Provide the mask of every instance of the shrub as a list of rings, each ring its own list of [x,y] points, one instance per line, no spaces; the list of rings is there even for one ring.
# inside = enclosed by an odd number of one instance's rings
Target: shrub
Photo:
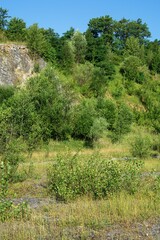
[[[138,57],[134,56],[129,56],[129,57],[125,59],[120,69],[121,74],[127,79],[130,81],[136,82],[141,84],[141,83],[145,82],[148,76],[148,70],[147,68]]]
[[[107,121],[108,125],[108,129],[111,130],[113,129],[113,126],[116,120],[116,112],[117,114],[116,104],[111,100],[104,98],[98,98],[97,103],[97,112],[99,113],[100,117],[104,118]]]
[[[121,173],[125,175],[123,177],[124,179],[123,184],[123,188],[127,191],[129,192],[127,193],[134,194],[136,192],[140,185],[141,181],[141,175],[140,171],[143,166],[143,162],[141,161],[130,160],[125,163],[123,171],[125,172]]]
[[[152,145],[152,150],[153,150],[155,154],[160,154],[160,135],[156,135],[154,139],[154,141]]]
[[[19,204],[15,205],[12,201],[8,200],[1,200],[0,198],[0,221],[3,222],[13,219],[20,219],[25,218],[29,216],[29,213],[27,205],[25,202],[23,202]]]
[[[9,98],[13,96],[15,90],[14,87],[10,86],[0,86],[0,104],[1,104],[5,101],[9,99]]]
[[[74,136],[79,138],[84,139],[90,138],[90,131],[91,127],[93,124],[94,120],[97,116],[96,107],[96,100],[94,99],[84,99],[77,107],[76,105],[75,114],[75,121]]]
[[[5,32],[0,29],[0,43],[5,43],[7,40],[7,36],[6,38]]]
[[[82,162],[78,157],[77,154],[73,156],[69,155],[64,157],[65,156],[58,156],[48,171],[48,188],[51,194],[55,196],[58,200],[69,201],[83,195],[90,195],[94,198],[103,198],[115,192],[122,190],[126,190],[131,194],[135,193],[138,189],[141,181],[140,174],[140,170],[142,165],[136,161],[122,162],[104,160],[101,156],[97,154],[92,156],[88,159]]]
[[[137,135],[133,141],[132,143],[131,141],[131,153],[133,157],[145,158],[149,156],[151,152],[151,148],[152,144],[151,143],[151,139],[147,136],[138,135],[138,137]]]
[[[128,106],[123,103],[121,103],[118,107],[117,111],[117,115],[116,120],[114,124],[113,129],[111,134],[111,138],[113,142],[117,142],[117,141],[121,140],[122,136],[130,132],[130,128],[133,120],[133,115],[131,111]]]
[[[14,203],[10,200],[6,199],[8,190],[8,185],[9,181],[13,180],[15,176],[15,173],[17,169],[19,162],[20,159],[21,161],[20,152],[19,154],[20,149],[16,144],[15,146],[15,141],[12,142],[6,145],[6,150],[4,154],[2,156],[0,164],[0,221],[4,222],[5,221],[13,219],[20,219],[28,216],[28,210],[27,203],[23,202],[17,205],[13,204]]]
[[[93,147],[95,141],[99,139],[103,134],[103,132],[107,130],[108,124],[106,120],[103,116],[99,116],[97,111],[96,106],[97,102],[95,98],[90,98],[92,99],[86,99],[81,102],[82,103],[78,105],[75,110],[75,120],[74,118],[75,123],[75,127],[73,132],[73,136],[77,138],[79,138],[85,140],[85,145],[91,147]]]

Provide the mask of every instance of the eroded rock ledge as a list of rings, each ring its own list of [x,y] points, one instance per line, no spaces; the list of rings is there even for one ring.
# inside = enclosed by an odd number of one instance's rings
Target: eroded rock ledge
[[[35,63],[40,65],[38,66],[41,70],[44,66],[45,68],[45,63],[43,59],[39,59],[35,62],[31,57],[29,54],[29,51],[26,46],[22,45],[10,44],[0,44],[0,85],[11,85],[24,83],[27,78],[32,76],[34,69]]]

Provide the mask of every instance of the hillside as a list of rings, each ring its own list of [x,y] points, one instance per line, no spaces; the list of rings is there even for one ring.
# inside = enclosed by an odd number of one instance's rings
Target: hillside
[[[118,21],[109,16],[94,18],[89,21],[87,30],[83,33],[71,28],[61,36],[52,29],[40,28],[37,23],[27,27],[24,21],[18,18],[9,18],[7,11],[0,8],[0,155],[0,239],[9,240],[35,240],[39,239],[74,240],[82,239],[87,240],[138,239],[150,240],[159,239],[160,235],[160,113],[160,40],[150,41],[149,38],[151,34],[146,23],[143,23],[141,19],[133,20],[122,19]]]

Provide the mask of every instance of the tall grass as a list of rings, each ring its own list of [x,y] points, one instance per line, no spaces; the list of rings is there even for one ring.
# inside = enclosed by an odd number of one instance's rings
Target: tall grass
[[[38,210],[33,210],[30,221],[16,221],[5,224],[5,229],[3,224],[0,225],[1,239],[6,240],[12,239],[13,240],[20,240],[54,239],[58,240],[63,239],[90,239],[90,234],[94,232],[95,236],[95,239],[106,239],[106,232],[108,231],[107,227],[117,224],[120,224],[124,228],[128,228],[129,226],[133,226],[133,223],[151,218],[152,216],[157,217],[160,213],[160,202],[158,199],[158,195],[153,196],[152,194],[146,196],[140,193],[136,193],[136,195],[130,195],[124,191],[118,194],[114,194],[105,200],[93,200],[87,197],[81,198],[73,202],[66,204],[54,204],[45,206]],[[102,238],[98,238],[100,232],[103,234]]]

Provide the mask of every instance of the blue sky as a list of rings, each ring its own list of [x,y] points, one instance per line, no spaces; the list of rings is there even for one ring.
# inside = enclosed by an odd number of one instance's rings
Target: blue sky
[[[9,10],[9,16],[22,18],[26,22],[28,27],[34,23],[38,23],[40,27],[48,28],[50,27],[54,29],[57,33],[61,34],[73,27],[77,30],[83,32],[87,29],[87,25],[90,19],[101,16],[110,15],[114,20],[119,20],[123,17],[127,19],[134,20],[141,18],[143,22],[146,22],[149,28],[152,35],[152,40],[156,39],[160,39],[160,0],[57,0],[0,0],[0,6]]]

